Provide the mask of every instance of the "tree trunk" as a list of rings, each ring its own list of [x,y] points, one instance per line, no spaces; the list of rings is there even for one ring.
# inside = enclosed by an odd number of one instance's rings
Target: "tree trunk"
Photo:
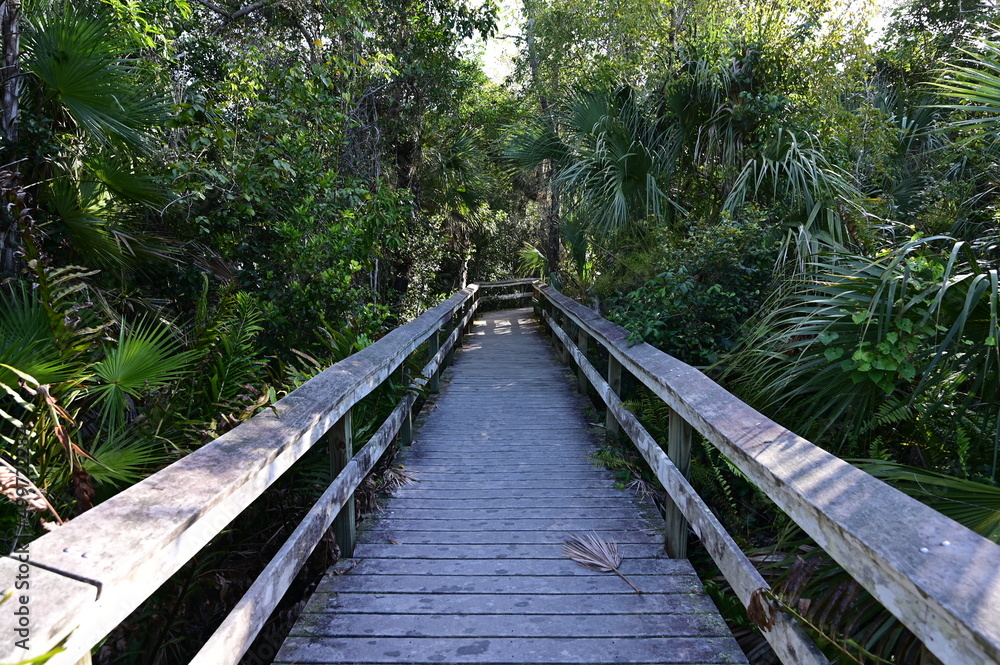
[[[558,174],[558,165],[548,160],[543,167],[543,177],[548,180],[548,190],[544,197],[543,230],[547,239],[545,255],[550,273],[558,271],[561,258],[561,226],[559,189],[555,181]],[[550,104],[539,77],[539,58],[535,43],[535,25],[530,0],[524,0],[524,14],[528,19],[526,27],[526,38],[532,82],[538,94],[541,111],[545,121],[554,133],[556,129],[550,111]]]
[[[19,30],[20,0],[0,0],[0,28],[3,38],[3,60],[0,72],[0,87],[2,87],[2,117],[0,117],[0,129],[9,144],[16,143],[18,137],[17,124],[19,105],[20,80],[19,57]]]
[[[549,192],[547,198],[547,207],[546,216],[548,240],[546,251],[546,258],[548,262],[550,272],[558,272],[561,260],[561,224],[559,187],[555,179],[557,172],[556,164],[550,164],[549,175]]]
[[[464,250],[462,257],[459,274],[459,290],[466,288],[467,284],[468,274],[469,252]]]

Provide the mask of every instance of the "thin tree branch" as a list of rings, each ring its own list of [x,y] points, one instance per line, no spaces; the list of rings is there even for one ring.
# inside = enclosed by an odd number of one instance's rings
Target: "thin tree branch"
[[[274,0],[260,0],[251,4],[246,5],[235,11],[231,12],[210,0],[195,0],[199,4],[220,16],[224,19],[223,24],[214,29],[213,33],[217,34],[237,21],[250,14],[271,4]]]

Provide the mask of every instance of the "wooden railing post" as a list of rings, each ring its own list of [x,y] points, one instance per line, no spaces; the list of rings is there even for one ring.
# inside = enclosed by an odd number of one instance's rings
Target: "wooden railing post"
[[[458,323],[462,328],[459,337],[462,348],[465,348],[465,336],[470,333],[471,321],[467,324],[463,323],[465,316],[467,316],[471,306],[471,299],[465,301],[462,306],[460,317]]]
[[[583,357],[586,358],[588,349],[589,336],[582,326],[577,326],[577,345]],[[586,395],[588,391],[588,380],[585,373],[583,365],[578,365],[577,371],[578,387],[579,392]]]
[[[457,339],[455,343],[449,349],[441,368],[443,370],[444,368],[453,365],[455,350],[461,339]],[[450,336],[457,326],[457,312],[455,312],[448,321],[446,329],[447,334],[446,337],[450,337]]]
[[[428,339],[427,344],[427,351],[428,361],[432,360],[438,352],[440,348],[440,330],[435,330]],[[440,389],[440,375],[441,369],[440,367],[432,373],[428,381],[428,386],[431,393],[439,393]]]
[[[613,355],[609,353],[608,368],[608,383],[614,393],[620,396],[622,384],[622,367],[620,363]],[[619,424],[609,408],[606,413],[606,430],[609,436],[618,436],[620,429]]]
[[[342,471],[353,456],[352,427],[352,411],[348,410],[329,431],[327,435],[330,449],[332,480]],[[353,493],[334,520],[334,533],[342,558],[349,558],[353,556],[356,537],[355,500]]]
[[[692,434],[692,428],[679,413],[671,409],[669,420],[667,455],[682,475],[687,478],[689,474],[691,456]],[[666,538],[666,546],[669,556],[676,558],[687,558],[688,524],[681,511],[672,500],[668,500],[665,511],[665,516],[667,525]]]
[[[561,353],[561,360],[563,364],[569,365],[571,357],[571,353],[569,345],[561,343],[560,339]],[[569,326],[570,320],[565,313],[560,313],[559,324],[568,335],[570,334]]]
[[[412,409],[407,409],[400,426],[397,436],[397,446],[399,449],[408,446],[412,443]],[[400,369],[402,385],[406,386],[407,390],[409,389],[409,376],[404,366],[401,366]]]

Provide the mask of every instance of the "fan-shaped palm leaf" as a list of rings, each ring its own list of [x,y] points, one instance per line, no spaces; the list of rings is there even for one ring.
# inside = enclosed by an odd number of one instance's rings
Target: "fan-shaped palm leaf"
[[[67,235],[74,250],[94,265],[112,268],[127,268],[134,259],[126,246],[118,242],[108,223],[107,197],[102,196],[96,182],[76,182],[63,175],[55,179],[48,188],[48,201]]]
[[[122,423],[128,404],[128,399],[138,397],[148,390],[166,385],[184,376],[196,355],[196,351],[182,351],[179,342],[175,340],[167,327],[158,322],[142,322],[131,328],[123,321],[117,345],[106,347],[104,358],[93,365],[92,371],[100,382],[90,390],[101,408],[103,421],[113,430]]]
[[[61,357],[51,330],[47,314],[39,301],[25,287],[0,290],[0,365],[8,365],[36,378],[39,383],[47,384],[60,381],[68,377],[74,370],[74,365]],[[18,376],[0,366],[0,383],[10,386],[18,386]]]
[[[141,439],[132,434],[125,433],[118,431],[102,438],[99,443],[90,450],[91,459],[81,459],[81,465],[98,484],[106,484],[118,487],[133,484],[143,478],[150,470],[162,466],[169,458],[162,445],[151,439]]]
[[[647,217],[660,218],[669,199],[660,185],[673,169],[674,148],[671,134],[662,132],[653,113],[643,105],[632,90],[626,88],[614,93],[606,91],[578,91],[571,94],[555,109],[552,123],[540,121],[515,132],[507,144],[506,155],[524,168],[534,168],[548,158],[559,166],[557,181],[574,207],[591,219],[593,230],[600,232],[614,232]]]
[[[968,128],[992,131],[1000,126],[1000,42],[984,41],[978,45],[978,52],[962,51],[968,56],[958,64],[953,64],[942,70],[937,81],[931,84],[938,92],[955,101],[955,103],[938,105],[939,108],[976,113],[974,117],[954,121],[948,124],[947,128]]]
[[[25,29],[23,39],[26,71],[31,72],[41,84],[42,104],[54,104],[70,118],[73,124],[95,141],[107,147],[124,146],[132,150],[144,150],[152,146],[149,130],[167,118],[167,108],[164,101],[150,94],[142,72],[134,60],[130,59],[125,40],[113,31],[112,24],[72,3],[64,3],[60,8],[38,13],[37,17],[23,22]]]
[[[563,555],[591,570],[602,572],[614,572],[631,586],[638,595],[642,593],[619,569],[623,559],[615,542],[608,542],[599,537],[596,533],[591,532],[583,535],[571,533],[563,544],[562,551]]]

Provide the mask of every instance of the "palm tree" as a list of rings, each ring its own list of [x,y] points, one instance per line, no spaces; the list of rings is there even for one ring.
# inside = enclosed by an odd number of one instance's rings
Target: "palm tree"
[[[422,208],[430,214],[439,216],[448,235],[451,248],[460,257],[459,278],[458,288],[465,288],[468,274],[468,264],[472,247],[470,233],[484,224],[483,212],[491,189],[491,182],[488,176],[486,152],[481,148],[479,136],[471,132],[462,131],[450,136],[433,138],[422,150],[423,159],[419,170]]]
[[[36,119],[29,127],[21,127],[19,143],[10,145],[9,150],[26,154],[43,152],[45,158],[29,160],[21,170],[21,182],[30,190],[51,224],[37,230],[47,245],[57,236],[64,236],[75,259],[96,267],[117,268],[134,267],[140,260],[163,256],[164,249],[125,228],[122,219],[133,206],[151,206],[166,196],[143,171],[145,161],[158,146],[156,131],[168,118],[165,100],[152,92],[151,76],[133,56],[133,46],[106,16],[85,11],[74,3],[43,4],[21,22],[23,50],[22,111]]]
[[[664,185],[673,169],[674,145],[669,135],[658,130],[656,120],[635,91],[625,88],[613,93],[602,91],[577,91],[561,102],[553,111],[555,132],[550,124],[540,121],[516,131],[508,143],[505,155],[523,168],[536,168],[549,159],[558,166],[558,182],[570,207],[590,219],[592,229],[599,233],[613,233],[648,219],[661,221],[670,202]]]

